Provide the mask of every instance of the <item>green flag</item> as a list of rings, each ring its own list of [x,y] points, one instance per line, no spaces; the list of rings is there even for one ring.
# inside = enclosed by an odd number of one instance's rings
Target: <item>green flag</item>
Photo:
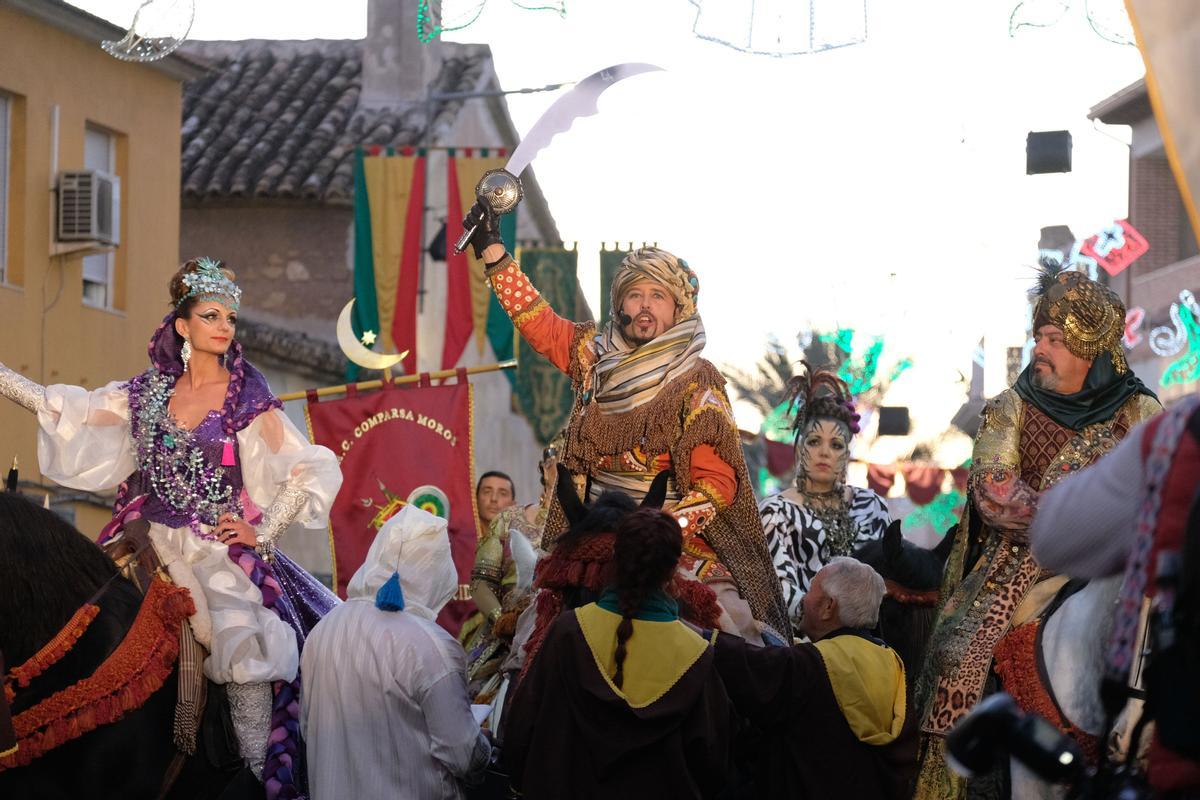
[[[540,444],[546,446],[566,423],[572,407],[574,394],[569,377],[521,340],[519,364],[514,376],[514,409],[529,421]],[[522,268],[547,302],[557,313],[569,319],[579,319],[582,315],[579,300],[577,273],[577,251],[557,248],[533,248],[521,250],[520,261]]]
[[[612,283],[620,264],[627,254],[627,251],[619,249],[613,250],[602,249],[600,255],[600,312],[599,323],[603,324],[609,317],[611,300],[610,296]]]

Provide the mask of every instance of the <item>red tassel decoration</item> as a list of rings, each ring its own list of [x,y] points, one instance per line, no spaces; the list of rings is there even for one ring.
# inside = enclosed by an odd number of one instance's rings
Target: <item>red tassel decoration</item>
[[[232,439],[226,438],[224,442],[221,464],[223,466],[230,467],[236,465],[233,443]]]

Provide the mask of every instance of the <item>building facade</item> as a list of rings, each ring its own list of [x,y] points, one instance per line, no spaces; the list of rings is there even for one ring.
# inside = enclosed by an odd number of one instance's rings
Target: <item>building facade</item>
[[[135,375],[147,366],[146,343],[167,310],[168,282],[178,265],[180,183],[178,161],[183,82],[203,75],[203,67],[178,54],[152,64],[119,62],[100,49],[100,40],[120,39],[125,31],[57,0],[0,0],[0,322],[0,361],[43,384],[70,383],[91,389]],[[57,177],[62,171],[95,169],[119,178],[117,245],[57,241]],[[37,470],[36,421],[23,409],[7,402],[0,403],[0,455],[5,471],[15,455],[26,489],[34,493],[43,482]],[[111,498],[86,495],[47,485],[54,507],[89,535],[96,536],[111,514]]]
[[[1129,163],[1129,222],[1146,238],[1150,249],[1133,264],[1108,282],[1122,296],[1130,312],[1127,359],[1140,378],[1157,392],[1164,405],[1197,390],[1200,373],[1189,361],[1189,355],[1200,354],[1200,308],[1193,305],[1200,292],[1200,248],[1171,170],[1143,79],[1125,88],[1092,107],[1088,117],[1109,124],[1130,126],[1132,132]]]

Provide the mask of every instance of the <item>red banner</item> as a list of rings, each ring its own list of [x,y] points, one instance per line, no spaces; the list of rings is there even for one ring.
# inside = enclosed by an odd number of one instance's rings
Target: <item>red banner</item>
[[[335,588],[344,599],[347,584],[362,562],[378,530],[402,505],[412,502],[448,519],[452,555],[459,575],[460,591],[469,584],[477,543],[474,485],[472,389],[461,369],[454,385],[430,386],[427,377],[417,386],[388,388],[362,396],[350,385],[345,399],[319,402],[311,391],[306,411],[311,441],[328,447],[338,456],[344,480],[329,517]],[[470,600],[452,600],[438,621],[454,634],[474,608]]]
[[[1144,237],[1125,220],[1120,220],[1107,227],[1098,234],[1086,240],[1080,249],[1080,254],[1093,259],[1111,275],[1115,276],[1132,264],[1135,260],[1148,251],[1149,246]]]

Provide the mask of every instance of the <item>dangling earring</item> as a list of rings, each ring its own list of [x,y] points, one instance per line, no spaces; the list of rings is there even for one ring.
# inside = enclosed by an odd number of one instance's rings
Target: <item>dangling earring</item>
[[[188,370],[189,362],[192,355],[192,347],[190,340],[186,339],[181,349],[181,358],[183,366],[183,370],[186,374]]]

